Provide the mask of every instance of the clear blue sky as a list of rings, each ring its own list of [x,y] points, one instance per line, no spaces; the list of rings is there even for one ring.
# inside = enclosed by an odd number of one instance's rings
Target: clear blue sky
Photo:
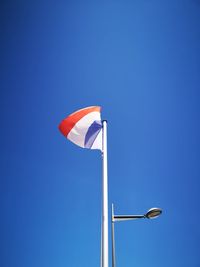
[[[116,224],[116,240],[117,266],[160,267],[195,267],[200,266],[199,248],[200,244],[199,210],[200,164],[200,128],[199,124],[200,104],[200,0],[180,0],[162,1],[158,0],[108,1],[50,1],[9,0],[1,2],[1,88],[0,92],[1,126],[0,146],[1,150],[0,196],[1,206],[1,248],[0,267],[79,267],[100,266],[101,179],[101,156],[99,151],[84,150],[67,141],[59,132],[57,126],[63,118],[75,110],[92,105],[102,105],[102,118],[108,120],[109,192],[110,209],[113,201],[117,214],[142,213],[151,207],[157,206],[163,208],[163,214],[159,219],[151,221],[143,220],[132,222],[124,222]]]

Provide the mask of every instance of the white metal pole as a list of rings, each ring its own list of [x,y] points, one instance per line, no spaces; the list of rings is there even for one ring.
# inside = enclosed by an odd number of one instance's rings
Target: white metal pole
[[[116,267],[116,263],[115,252],[115,237],[114,222],[114,204],[112,204],[112,267]]]
[[[108,221],[108,180],[107,161],[107,122],[105,119],[103,122],[103,127],[102,138],[103,136],[102,143],[103,147],[102,147],[103,167],[102,186],[102,267],[108,267]]]

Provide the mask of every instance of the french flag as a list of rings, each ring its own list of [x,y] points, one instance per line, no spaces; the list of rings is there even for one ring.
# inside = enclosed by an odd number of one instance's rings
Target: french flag
[[[92,106],[90,107],[84,108],[77,111],[73,113],[63,120],[61,122],[59,125],[59,129],[63,135],[69,139],[72,142],[81,147],[91,149],[98,149],[102,150],[102,126],[101,117],[100,110],[101,112],[101,107],[97,106]]]

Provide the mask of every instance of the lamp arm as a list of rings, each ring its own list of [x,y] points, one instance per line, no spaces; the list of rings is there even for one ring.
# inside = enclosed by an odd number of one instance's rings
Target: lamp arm
[[[146,216],[144,215],[114,215],[112,218],[113,222],[117,221],[121,221],[132,220],[146,218]]]

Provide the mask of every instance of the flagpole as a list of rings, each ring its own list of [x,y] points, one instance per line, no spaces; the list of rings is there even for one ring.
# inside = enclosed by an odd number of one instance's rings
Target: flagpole
[[[105,120],[103,120],[102,142],[102,154],[103,166],[102,185],[102,267],[108,267],[108,180],[107,161],[107,121]]]

